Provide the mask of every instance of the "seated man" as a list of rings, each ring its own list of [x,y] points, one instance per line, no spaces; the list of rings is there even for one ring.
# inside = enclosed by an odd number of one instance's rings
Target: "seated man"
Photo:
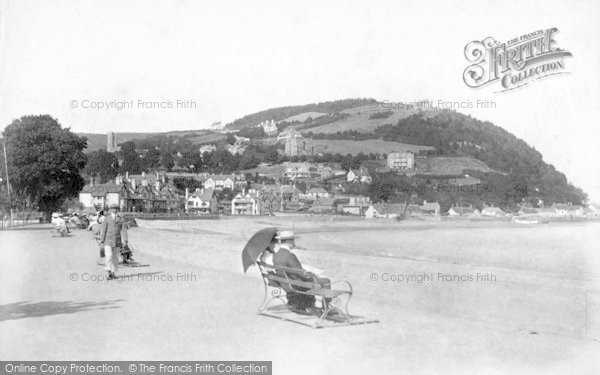
[[[66,236],[69,232],[69,231],[68,227],[65,221],[59,214],[60,213],[54,212],[56,213],[52,213],[52,217],[51,222],[54,227],[55,230],[62,236]]]
[[[295,246],[295,238],[297,238],[292,231],[279,231],[275,237],[275,242],[273,248],[273,265],[305,270],[304,269],[298,259],[291,251]],[[315,309],[315,300],[314,296],[294,292],[288,287],[284,288],[287,295],[288,305],[291,309],[309,313],[313,313]],[[306,276],[294,273],[288,273],[288,277],[291,279],[313,282],[310,272],[305,272]],[[323,288],[330,289],[330,280],[325,278],[317,278],[317,283]],[[301,288],[296,288],[300,290],[308,290]],[[280,276],[285,277],[285,275]]]

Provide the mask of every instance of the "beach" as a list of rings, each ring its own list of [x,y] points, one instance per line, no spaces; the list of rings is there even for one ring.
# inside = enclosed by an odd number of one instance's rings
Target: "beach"
[[[89,232],[75,229],[69,238],[52,237],[48,226],[38,225],[26,229],[0,231],[2,297],[0,307],[1,353],[12,360],[43,358],[50,360],[164,359],[175,360],[273,360],[273,373],[354,374],[376,371],[380,373],[480,373],[484,372],[555,373],[577,370],[592,373],[600,368],[596,354],[600,348],[600,256],[598,252],[600,222],[558,223],[524,227],[510,222],[405,222],[322,216],[285,216],[281,217],[231,217],[218,220],[138,221],[139,226],[129,231],[136,260],[146,267],[122,267],[117,281],[103,281],[104,269],[96,264],[98,250]],[[332,279],[349,281],[354,289],[349,312],[380,319],[378,324],[329,328],[318,330],[256,314],[265,293],[257,270],[252,266],[245,275],[241,263],[241,252],[246,241],[259,229],[273,226],[292,229],[300,236],[295,253],[302,262],[321,269]]]

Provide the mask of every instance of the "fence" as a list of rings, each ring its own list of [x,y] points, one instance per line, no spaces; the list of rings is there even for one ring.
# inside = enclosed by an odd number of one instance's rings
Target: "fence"
[[[148,220],[216,220],[220,219],[220,215],[216,214],[205,214],[183,213],[134,213],[129,212],[123,213],[123,217],[130,218]]]

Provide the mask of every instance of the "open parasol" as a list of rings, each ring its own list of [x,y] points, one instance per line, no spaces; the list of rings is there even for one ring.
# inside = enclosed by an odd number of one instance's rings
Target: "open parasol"
[[[255,262],[262,252],[268,247],[271,242],[277,231],[277,228],[265,228],[255,233],[250,239],[245,246],[242,253],[242,262],[245,273],[250,266],[255,263]]]

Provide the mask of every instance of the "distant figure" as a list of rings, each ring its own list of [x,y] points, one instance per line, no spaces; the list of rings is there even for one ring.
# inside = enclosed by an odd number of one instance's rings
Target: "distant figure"
[[[106,265],[105,269],[108,273],[108,280],[117,279],[116,273],[118,269],[119,253],[120,249],[123,245],[127,246],[127,229],[123,217],[118,212],[120,207],[116,204],[111,204],[109,208],[110,209],[110,213],[104,217],[104,220],[101,225],[100,243],[104,246],[106,261]]]
[[[69,232],[68,226],[67,225],[65,221],[60,215],[60,214],[56,212],[52,214],[52,217],[51,222],[54,227],[55,230],[62,236],[67,236]]]
[[[277,233],[275,237],[276,242],[273,247],[273,265],[280,266],[304,270],[301,263],[291,250],[295,248],[295,239],[298,238],[293,232],[284,230]],[[309,313],[315,313],[315,300],[314,296],[294,292],[287,289],[286,290],[288,305],[291,309]],[[301,275],[288,273],[289,278],[304,281],[313,281],[312,275],[307,271],[308,277],[302,277]],[[316,278],[319,285],[323,288],[329,289],[331,284],[330,280],[326,278]],[[284,277],[285,275],[280,275]]]
[[[102,230],[101,225],[104,220],[103,211],[100,211],[96,217],[96,221],[92,222],[91,227],[92,234],[98,245],[100,254],[100,258],[98,262],[100,264],[105,264],[105,253],[104,246],[101,242],[101,238]]]

